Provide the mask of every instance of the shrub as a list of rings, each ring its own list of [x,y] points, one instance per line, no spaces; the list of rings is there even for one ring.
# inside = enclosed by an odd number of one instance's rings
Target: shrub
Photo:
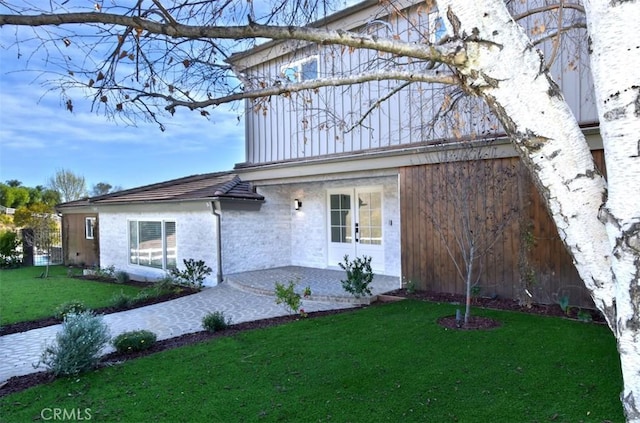
[[[64,303],[57,307],[54,313],[54,317],[60,320],[64,320],[68,315],[73,314],[78,314],[86,311],[88,309],[82,301],[73,300]]]
[[[156,296],[153,291],[149,289],[145,289],[137,293],[137,294],[133,299],[133,303],[138,303],[146,301],[151,298],[153,298]]]
[[[159,280],[155,282],[152,288],[155,296],[159,296],[164,294],[173,293],[179,290],[179,284],[171,275],[167,274],[166,276]]]
[[[135,331],[131,331],[122,333],[113,339],[112,344],[118,352],[122,353],[135,352],[145,350],[151,347],[156,341],[157,337],[153,332],[146,330],[139,330]]]
[[[183,271],[176,268],[170,270],[170,275],[178,281],[178,283],[186,286],[200,290],[202,287],[205,279],[212,271],[211,267],[207,266],[203,260],[185,259],[183,261],[185,268]]]
[[[42,354],[40,362],[50,369],[55,376],[66,375],[75,375],[92,369],[98,364],[100,357],[100,352],[110,339],[107,325],[103,322],[101,317],[95,315],[90,311],[84,311],[77,314],[68,314],[65,319],[61,330],[56,336],[55,342],[51,345],[46,347]]]
[[[223,311],[217,311],[215,312],[209,313],[203,317],[202,322],[204,329],[210,332],[214,332],[226,329],[232,323],[231,318],[225,318]]]
[[[344,255],[344,263],[339,263],[339,266],[346,271],[346,279],[341,281],[344,290],[358,298],[365,295],[371,295],[371,290],[369,287],[373,279],[373,274],[371,266],[371,257],[363,256],[363,258],[357,258],[350,262],[348,255]]]
[[[115,272],[116,274],[115,266],[111,265],[103,268],[102,267],[98,267],[95,271],[95,276],[102,279],[111,280],[115,278]]]
[[[301,295],[295,291],[296,282],[292,281],[289,281],[287,286],[278,282],[275,283],[276,304],[283,304],[286,310],[291,314],[299,313],[301,316],[306,317],[306,313],[300,307],[302,299]],[[311,295],[311,291],[309,287],[304,288],[304,296],[307,297]]]
[[[133,297],[121,291],[113,295],[110,302],[113,307],[120,308],[128,308],[132,306],[135,302]]]
[[[20,264],[20,255],[18,251],[18,248],[20,244],[17,233],[10,231],[0,231],[0,268],[7,268],[18,267]]]
[[[116,272],[115,273],[115,280],[119,283],[126,283],[130,281],[130,277],[128,273],[125,271],[118,271]]]

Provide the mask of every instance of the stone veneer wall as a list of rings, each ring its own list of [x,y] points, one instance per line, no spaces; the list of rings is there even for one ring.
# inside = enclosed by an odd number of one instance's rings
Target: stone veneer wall
[[[266,198],[259,211],[248,211],[226,210],[223,204],[221,229],[222,237],[222,258],[224,274],[290,265],[291,249],[291,208],[288,198],[288,186],[274,186],[265,191],[257,190]]]
[[[328,260],[327,219],[327,189],[369,186],[383,186],[385,265],[385,274],[399,276],[401,267],[400,258],[400,220],[398,190],[398,179],[396,175],[382,177],[332,180],[287,184],[258,186],[258,192],[265,196],[266,201],[259,212],[223,211],[222,225],[223,245],[223,268],[225,273],[231,273],[291,265],[325,268]],[[299,211],[294,211],[293,202],[296,198],[301,200],[303,204]]]

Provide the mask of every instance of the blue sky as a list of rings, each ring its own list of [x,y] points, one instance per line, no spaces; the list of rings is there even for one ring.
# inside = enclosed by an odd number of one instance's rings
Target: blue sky
[[[157,124],[140,122],[136,128],[111,121],[104,116],[91,111],[89,101],[82,103],[75,96],[73,114],[66,110],[59,92],[47,92],[48,87],[42,85],[46,77],[39,72],[24,70],[38,66],[37,57],[28,65],[26,59],[30,52],[28,44],[22,47],[23,58],[18,58],[17,49],[10,46],[15,29],[0,28],[0,182],[17,179],[27,186],[45,185],[50,177],[63,168],[85,177],[88,189],[100,181],[124,188],[130,188],[190,175],[232,169],[235,164],[244,161],[244,121],[238,118],[238,113],[227,107],[212,110],[208,121],[197,112],[178,110],[173,118],[165,117],[166,131],[162,133]]]

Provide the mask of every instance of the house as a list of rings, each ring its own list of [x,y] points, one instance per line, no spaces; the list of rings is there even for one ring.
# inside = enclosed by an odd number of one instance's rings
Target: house
[[[468,145],[483,153],[475,158],[488,166],[487,176],[518,164],[518,158],[486,106],[473,99],[457,99],[456,93],[434,84],[373,81],[347,87],[329,88],[245,101],[246,160],[228,172],[198,175],[92,198],[78,204],[63,204],[58,208],[65,217],[80,214],[74,225],[88,234],[88,219],[96,218],[100,229],[99,256],[100,266],[114,266],[138,277],[157,278],[186,258],[202,259],[216,271],[206,284],[214,284],[224,279],[224,274],[289,265],[336,269],[344,256],[370,256],[375,273],[397,276],[419,288],[460,293],[464,289],[446,246],[454,241],[448,234],[438,235],[433,223],[424,216],[437,213],[445,218],[456,212],[441,192],[434,189],[451,168],[469,162]],[[490,208],[500,209],[517,197],[519,216],[505,227],[500,239],[483,258],[479,280],[485,294],[521,298],[528,294],[545,303],[568,294],[574,304],[590,304],[570,258],[555,235],[555,229],[526,174],[517,176],[508,186],[513,189],[492,196]],[[290,41],[272,41],[234,55],[228,60],[245,86],[256,87],[357,74],[371,67],[382,69],[429,66],[433,64],[401,62],[386,54]],[[405,0],[382,4],[377,0],[367,0],[314,23],[315,27],[361,31],[383,37],[397,36],[409,41],[436,40],[446,35],[435,10],[427,9],[425,3]],[[595,150],[601,149],[591,82],[580,57],[586,50],[586,37],[575,37],[572,49],[560,49],[551,69]],[[550,40],[539,47],[550,55],[555,54]],[[440,117],[442,104],[451,104],[450,112]],[[471,210],[476,213],[487,213],[487,208]],[[533,30],[536,24],[532,18],[527,24]],[[525,7],[519,1],[512,7]],[[600,161],[601,151],[594,152]]]

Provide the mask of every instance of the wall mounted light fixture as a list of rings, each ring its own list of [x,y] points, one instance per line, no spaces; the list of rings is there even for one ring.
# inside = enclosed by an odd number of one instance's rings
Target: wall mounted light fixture
[[[294,199],[294,208],[295,210],[299,210],[302,206],[302,202],[298,199]]]

